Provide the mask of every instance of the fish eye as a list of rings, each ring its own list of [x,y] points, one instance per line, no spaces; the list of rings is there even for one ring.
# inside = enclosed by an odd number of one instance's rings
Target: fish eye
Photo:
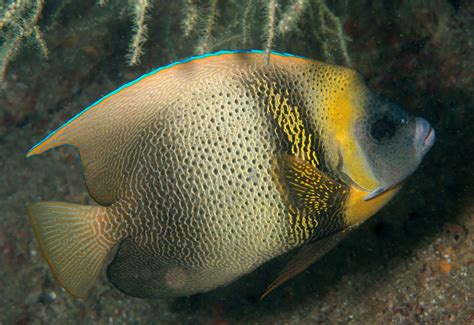
[[[370,135],[374,140],[378,141],[382,141],[387,140],[391,138],[395,135],[396,129],[396,124],[393,120],[388,118],[389,117],[382,117],[373,122],[370,129]]]

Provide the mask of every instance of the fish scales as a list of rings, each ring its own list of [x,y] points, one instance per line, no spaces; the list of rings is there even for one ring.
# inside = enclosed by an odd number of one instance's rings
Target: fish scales
[[[357,73],[350,69],[321,63],[293,56],[273,54],[268,65],[262,52],[223,53],[178,64],[143,77],[97,102],[31,149],[28,155],[34,155],[63,144],[71,144],[79,149],[87,187],[92,197],[103,206],[94,210],[70,207],[68,211],[87,211],[86,225],[94,233],[82,241],[90,243],[80,253],[84,261],[88,254],[95,256],[72,274],[63,264],[65,248],[60,250],[43,234],[54,224],[61,223],[64,217],[55,203],[37,203],[30,207],[29,212],[36,234],[55,276],[68,291],[79,297],[86,296],[113,246],[118,248],[107,270],[108,277],[117,288],[130,295],[147,298],[188,295],[211,290],[253,270],[263,263],[289,250],[333,235],[360,223],[378,210],[398,191],[398,187],[386,190],[367,202],[362,198],[378,180],[361,151],[364,146],[347,136],[354,122],[367,113],[357,105],[365,105],[370,96]],[[85,229],[80,220],[69,228]],[[297,262],[293,271],[306,264]],[[102,248],[94,251],[94,244]],[[289,274],[277,279],[287,279]]]

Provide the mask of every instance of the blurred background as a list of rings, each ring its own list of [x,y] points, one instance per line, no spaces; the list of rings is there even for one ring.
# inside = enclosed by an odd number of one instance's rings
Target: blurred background
[[[474,320],[474,246],[474,2],[469,0],[402,0],[396,1],[334,0],[2,0],[0,7],[0,324],[60,323],[205,324],[401,323],[446,323],[471,324]],[[87,299],[79,300],[64,292],[55,282],[34,238],[26,214],[26,205],[39,200],[52,200],[94,205],[83,182],[76,152],[70,148],[61,148],[27,160],[24,155],[29,148],[71,117],[107,93],[157,67],[194,55],[224,49],[259,49],[287,52],[326,62],[350,66],[360,72],[375,91],[402,105],[407,110],[430,121],[437,133],[437,142],[400,194],[384,209],[354,232],[340,245],[298,277],[278,288],[262,301],[258,298],[293,253],[279,257],[229,286],[205,294],[171,300],[141,300],[122,295],[103,276]]]

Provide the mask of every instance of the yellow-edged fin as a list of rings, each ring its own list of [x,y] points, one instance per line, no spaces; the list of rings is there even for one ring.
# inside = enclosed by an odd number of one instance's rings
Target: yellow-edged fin
[[[41,249],[57,281],[72,295],[82,298],[86,296],[95,282],[110,250],[114,243],[107,240],[103,236],[99,239],[101,229],[99,220],[103,219],[107,212],[106,208],[80,205],[57,202],[38,202],[28,207],[28,214]]]
[[[282,284],[302,272],[319,259],[338,244],[345,236],[350,231],[347,229],[319,241],[313,242],[302,247],[300,250],[284,268],[276,279],[270,284],[262,295],[260,299],[265,298],[269,293]]]

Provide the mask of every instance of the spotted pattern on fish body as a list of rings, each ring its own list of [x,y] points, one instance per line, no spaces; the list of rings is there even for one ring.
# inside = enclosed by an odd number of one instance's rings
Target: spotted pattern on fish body
[[[332,235],[361,222],[377,211],[395,194],[391,190],[369,202],[363,200],[364,190],[356,188],[339,174],[340,153],[334,139],[345,141],[355,161],[343,161],[369,184],[373,179],[363,173],[365,164],[359,161],[357,145],[352,145],[345,117],[357,114],[351,103],[366,95],[359,76],[353,70],[281,54],[272,54],[270,62],[266,65],[263,52],[235,53],[225,52],[175,65],[144,77],[99,101],[31,149],[28,155],[35,155],[60,145],[71,144],[79,149],[86,184],[91,195],[102,207],[88,207],[87,214],[73,205],[64,216],[62,205],[40,202],[29,207],[29,214],[44,252],[58,281],[75,296],[84,297],[90,291],[109,252],[118,247],[106,275],[118,289],[133,296],[148,298],[189,295],[214,289],[250,272],[266,261],[297,247]],[[52,237],[58,237],[75,230],[80,243],[61,248],[61,252],[71,252],[65,263],[64,253],[56,254],[56,246],[48,245]],[[54,232],[44,232],[45,226],[59,222]],[[85,231],[84,223],[92,224],[92,234]],[[100,213],[90,213],[90,209],[100,209]],[[64,232],[59,225],[67,225]],[[67,269],[61,266],[69,262]]]

